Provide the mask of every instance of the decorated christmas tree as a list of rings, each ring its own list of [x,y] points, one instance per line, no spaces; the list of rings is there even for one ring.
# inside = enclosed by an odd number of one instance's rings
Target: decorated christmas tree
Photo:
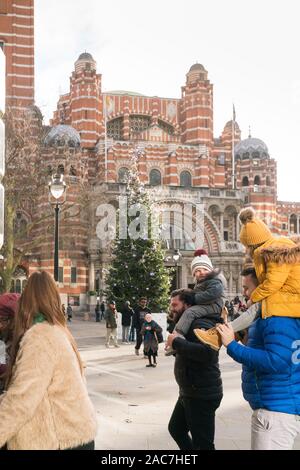
[[[169,271],[164,265],[164,252],[159,236],[155,236],[154,233],[157,227],[153,220],[151,208],[151,201],[138,177],[137,163],[138,155],[132,157],[131,169],[127,176],[127,214],[120,208],[118,212],[118,220],[117,237],[112,248],[112,262],[106,280],[107,287],[106,292],[107,298],[115,300],[118,308],[122,308],[125,301],[130,301],[131,305],[135,305],[140,297],[147,297],[149,304],[149,308],[154,312],[166,311],[169,301],[170,280]],[[135,214],[131,215],[132,207]]]

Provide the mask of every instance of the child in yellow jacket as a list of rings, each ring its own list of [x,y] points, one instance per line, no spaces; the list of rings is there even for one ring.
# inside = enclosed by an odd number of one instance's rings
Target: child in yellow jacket
[[[285,237],[275,237],[264,222],[256,217],[254,209],[250,207],[242,210],[239,215],[242,226],[240,234],[240,240],[247,249],[252,258],[256,274],[259,284],[256,289],[252,292],[248,306],[249,308],[253,304],[261,303],[261,312],[262,318],[274,316],[300,317],[300,247],[299,240],[296,242]],[[215,329],[205,331],[194,331],[199,340],[209,345],[217,350],[221,345],[220,339]],[[236,331],[248,328],[257,316],[254,309],[246,311],[239,319],[239,324],[243,326]]]
[[[300,317],[300,246],[293,241],[285,237],[274,237],[265,223],[256,217],[253,208],[246,208],[241,211],[239,216],[243,225],[240,234],[240,240],[249,251],[253,259],[254,266],[259,283],[258,287],[251,293],[251,303],[262,302],[262,318],[274,316]]]

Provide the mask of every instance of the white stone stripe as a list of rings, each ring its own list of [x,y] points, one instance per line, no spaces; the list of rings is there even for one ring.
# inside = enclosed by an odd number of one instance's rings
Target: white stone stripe
[[[5,47],[16,47],[21,48],[34,49],[34,45],[33,44],[31,45],[24,45],[13,43],[5,43]]]
[[[99,111],[96,109],[92,107],[82,107],[74,110],[73,108],[72,112],[75,113],[78,111],[86,111],[84,110],[91,111],[95,111],[99,114],[101,114],[100,111]]]
[[[78,97],[72,98],[72,102],[77,101],[83,99],[90,99],[88,100],[93,99],[94,101],[96,97],[94,96],[80,95],[82,96]]]
[[[13,84],[11,85],[13,88],[28,89],[34,89],[34,86],[30,85],[17,85]]]
[[[34,78],[34,75],[30,75],[14,74],[10,74],[11,73],[7,74],[8,77],[12,77],[27,78]]]
[[[33,68],[36,66],[32,65],[22,64],[13,63],[12,66],[15,67],[20,67],[29,68]]]
[[[15,8],[26,9],[31,10],[35,9],[33,8],[35,7],[31,6],[16,4],[11,5]]]
[[[15,33],[5,33],[4,36],[7,37],[17,37],[24,38],[28,39],[26,38],[32,38],[33,40],[34,36],[35,35],[22,35]]]
[[[10,99],[21,99],[28,100],[32,101],[33,100],[33,96],[29,97],[27,96],[11,95],[7,95],[6,97]]]
[[[15,13],[8,13],[7,16],[10,17],[20,18],[29,19],[34,19],[34,15],[23,15]]]
[[[26,57],[28,59],[34,59],[34,55],[22,54],[18,54],[15,52],[14,52],[11,54],[15,57],[21,57],[25,58]]]
[[[34,25],[29,25],[21,24],[13,23],[12,26],[17,28],[32,29],[34,28]]]

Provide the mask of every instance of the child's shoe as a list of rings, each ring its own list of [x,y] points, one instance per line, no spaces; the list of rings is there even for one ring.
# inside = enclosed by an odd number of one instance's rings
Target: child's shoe
[[[165,356],[170,356],[176,354],[176,352],[173,348],[169,347],[165,349]]]
[[[209,346],[213,349],[217,351],[221,348],[222,344],[221,336],[220,336],[215,327],[207,330],[197,329],[193,330],[195,335],[199,341]]]

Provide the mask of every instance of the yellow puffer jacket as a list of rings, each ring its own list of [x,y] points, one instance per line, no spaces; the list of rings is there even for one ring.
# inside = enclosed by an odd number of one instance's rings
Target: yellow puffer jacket
[[[252,292],[251,299],[254,303],[262,301],[262,318],[273,316],[300,317],[300,244],[297,244],[287,238],[282,237],[277,239],[275,238],[270,239],[254,251],[253,259],[256,273],[259,281],[259,286]]]

